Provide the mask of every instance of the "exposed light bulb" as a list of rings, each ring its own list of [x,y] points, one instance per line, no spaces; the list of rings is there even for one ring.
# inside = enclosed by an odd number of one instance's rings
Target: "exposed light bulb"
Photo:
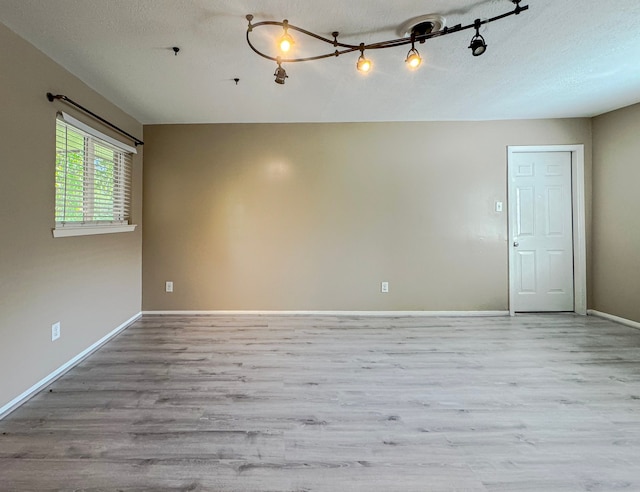
[[[361,72],[366,73],[370,71],[372,67],[372,63],[370,59],[365,58],[363,54],[359,57],[359,58],[357,62],[357,70]]]
[[[416,49],[412,48],[409,52],[405,61],[406,62],[410,69],[416,69],[421,65],[422,61],[422,59]]]
[[[288,20],[284,19],[282,25],[284,30],[283,34],[278,41],[278,45],[281,52],[285,53],[289,52],[294,44],[294,40],[288,32],[288,26],[289,28]]]
[[[289,52],[294,44],[294,40],[293,40],[292,36],[287,33],[286,33],[280,38],[279,43],[279,47],[281,52],[285,53]]]

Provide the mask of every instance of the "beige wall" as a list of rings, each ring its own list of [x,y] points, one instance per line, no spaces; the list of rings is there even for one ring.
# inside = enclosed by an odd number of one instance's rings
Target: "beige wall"
[[[640,104],[638,104],[594,118],[593,125],[594,180],[593,185],[593,254],[592,259],[593,281],[593,309],[635,321],[640,323]]]
[[[134,134],[142,134],[141,125],[104,99],[40,52],[0,24],[0,145],[2,152],[0,187],[0,401],[3,406],[125,321],[139,312],[141,304],[141,230],[131,233],[54,239],[51,232],[54,222],[54,165],[56,112],[60,107],[73,114],[71,107],[46,101],[45,92],[63,93]],[[141,223],[141,193],[142,159],[141,154],[134,161],[133,221]],[[51,323],[61,321],[62,336],[57,342],[51,342]]]
[[[504,310],[508,309],[507,214],[494,212],[495,200],[506,202],[506,146],[585,143],[587,183],[591,183],[591,121],[586,119],[488,122],[325,124],[243,124],[146,126],[144,201],[143,310]],[[380,281],[390,281],[390,293],[380,294]],[[173,280],[175,293],[164,293],[164,282]]]

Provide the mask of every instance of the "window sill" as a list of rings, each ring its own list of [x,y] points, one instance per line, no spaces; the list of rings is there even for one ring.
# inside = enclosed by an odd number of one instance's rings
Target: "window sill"
[[[79,236],[130,232],[134,231],[137,225],[93,225],[91,226],[75,226],[57,227],[53,229],[53,238]]]

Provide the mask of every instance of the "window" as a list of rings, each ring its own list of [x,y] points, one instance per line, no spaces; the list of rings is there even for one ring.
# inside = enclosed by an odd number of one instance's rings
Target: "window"
[[[131,165],[134,148],[125,145],[87,126],[63,112],[57,120],[56,137],[55,200],[55,237],[130,231],[134,229],[135,225],[129,225],[131,194]]]

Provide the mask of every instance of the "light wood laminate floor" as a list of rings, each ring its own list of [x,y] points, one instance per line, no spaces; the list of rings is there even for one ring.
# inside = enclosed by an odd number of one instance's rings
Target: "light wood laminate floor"
[[[529,315],[512,318],[435,318],[270,316],[216,317],[146,316],[0,423],[0,490],[164,491],[168,490],[263,491],[587,491],[640,490],[640,331],[600,319],[568,315]]]

